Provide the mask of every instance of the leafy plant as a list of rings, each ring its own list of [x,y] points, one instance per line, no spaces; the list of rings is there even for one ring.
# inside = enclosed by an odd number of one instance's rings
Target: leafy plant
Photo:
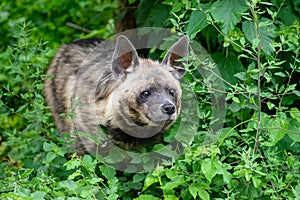
[[[136,11],[136,19],[138,27],[151,26],[163,26],[189,36],[192,48],[198,42],[207,50],[215,64],[205,63],[196,52],[191,52],[191,62],[187,67],[186,83],[182,86],[191,88],[199,101],[199,127],[192,127],[186,132],[197,131],[193,142],[175,162],[168,166],[158,165],[153,171],[133,174],[118,171],[87,155],[79,157],[68,149],[69,137],[62,137],[56,130],[43,97],[43,87],[44,73],[59,44],[75,39],[96,36],[106,38],[114,33],[114,19],[118,6],[116,1],[97,1],[97,3],[83,0],[65,3],[61,1],[27,1],[1,1],[0,22],[1,26],[0,81],[0,198],[7,199],[205,199],[299,199],[300,195],[300,115],[299,106],[300,96],[299,87],[300,61],[299,57],[300,45],[299,0],[271,1],[238,0],[196,1],[185,1],[173,0],[155,1],[141,0]],[[212,106],[217,106],[226,113],[224,126],[220,129],[210,129],[213,118]],[[212,103],[218,98],[223,100],[224,105]],[[199,74],[196,68],[202,64],[203,74]],[[225,86],[220,89],[214,85],[220,82]]]

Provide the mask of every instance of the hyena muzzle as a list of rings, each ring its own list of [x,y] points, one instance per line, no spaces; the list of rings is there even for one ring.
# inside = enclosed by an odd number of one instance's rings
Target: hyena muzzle
[[[45,79],[45,92],[46,100],[51,109],[58,131],[62,133],[70,133],[76,140],[73,146],[80,155],[88,152],[93,153],[112,144],[127,150],[137,149],[148,144],[154,144],[161,141],[163,134],[177,118],[180,111],[180,103],[182,92],[179,81],[185,74],[184,66],[187,60],[183,58],[188,56],[188,42],[187,37],[182,37],[167,52],[162,62],[139,58],[136,50],[127,37],[121,35],[117,39],[115,45],[94,39],[81,40],[62,46],[57,53],[46,73],[54,77]],[[98,127],[105,127],[107,134]]]

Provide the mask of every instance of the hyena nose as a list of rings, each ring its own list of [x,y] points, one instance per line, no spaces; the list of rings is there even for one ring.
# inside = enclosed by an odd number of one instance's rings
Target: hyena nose
[[[170,103],[165,103],[167,104],[163,104],[161,108],[162,112],[170,115],[175,113],[176,109],[174,105]]]

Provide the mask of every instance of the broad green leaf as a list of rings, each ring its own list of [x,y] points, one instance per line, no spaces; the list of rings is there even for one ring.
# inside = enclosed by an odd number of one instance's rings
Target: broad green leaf
[[[68,188],[70,190],[75,190],[77,187],[76,183],[72,180],[67,180],[59,182],[59,184],[61,187]]]
[[[260,177],[252,176],[252,181],[255,188],[259,188],[261,184],[262,181],[261,181]]]
[[[298,120],[296,121],[300,122],[300,113],[299,109],[294,107],[295,108],[291,108],[290,113],[290,114],[292,118]]]
[[[217,53],[212,55],[213,60],[214,60],[221,75],[225,80],[226,81],[232,84],[233,84],[237,83],[237,79],[234,75],[244,71],[244,70],[243,66],[240,60],[238,60],[236,56],[230,53],[227,57],[224,55],[220,53]]]
[[[247,79],[247,73],[245,72],[241,72],[234,74],[234,76],[243,81],[246,81]]]
[[[143,191],[147,189],[148,187],[157,182],[158,182],[158,177],[156,176],[151,175],[153,174],[148,174],[146,177],[144,186],[142,190]]]
[[[198,187],[192,184],[193,185],[189,185],[189,191],[191,195],[192,195],[194,199],[196,199],[198,191]]]
[[[145,175],[141,173],[138,173],[134,175],[133,178],[133,183],[137,183],[143,181],[145,179]]]
[[[46,162],[49,163],[56,158],[56,154],[53,152],[48,152],[45,159]]]
[[[183,175],[178,175],[180,176],[176,176],[175,178],[168,182],[163,186],[162,187],[163,190],[173,190],[171,189],[176,188],[180,185],[184,183],[185,183]]]
[[[235,25],[239,22],[241,21],[241,13],[245,12],[248,8],[247,4],[246,4],[245,0],[221,0],[223,1],[218,1],[212,4],[211,13],[214,19],[218,22],[222,23],[221,30],[226,34],[227,34],[232,30],[233,30]]]
[[[136,23],[137,23],[139,27],[163,27],[164,24],[169,16],[169,7],[163,4],[155,3],[155,1],[149,0],[143,0],[139,2],[138,8],[136,14]]]
[[[178,174],[176,170],[174,169],[170,169],[166,170],[166,175],[169,179],[173,179],[174,177],[178,176]]]
[[[199,188],[198,193],[198,194],[202,200],[209,200],[210,199],[210,195],[209,194],[206,190]]]
[[[116,174],[116,170],[106,165],[102,165],[98,168],[100,168],[100,170],[107,180],[109,180],[113,178],[114,178],[114,177]]]
[[[186,31],[187,35],[190,35],[191,38],[194,38],[198,32],[199,32],[207,26],[206,14],[205,16],[204,11],[198,10],[193,10],[189,22],[187,26],[187,30]]]
[[[45,198],[43,197],[47,194],[45,192],[41,191],[37,191],[33,193],[32,192],[31,197],[35,200],[40,200]]]
[[[300,119],[295,120],[297,119],[292,119],[289,123],[288,131],[287,134],[292,140],[296,142],[300,142],[300,124],[298,120]]]
[[[97,160],[93,160],[93,159],[90,155],[86,155],[82,158],[82,162],[87,166],[90,171],[94,171],[95,169],[96,163],[97,165]]]
[[[263,145],[268,146],[274,146],[286,135],[288,127],[288,122],[287,124],[286,119],[276,118],[274,119],[270,119],[267,123],[267,131],[269,138],[269,140],[265,142],[263,142]]]
[[[165,5],[161,4],[156,4],[152,9],[150,14],[151,20],[151,26],[156,27],[163,27],[166,20],[169,16],[169,11],[168,9],[169,7]]]
[[[260,41],[260,43],[263,51],[268,55],[269,55],[274,52],[272,45],[274,42],[275,33],[275,29],[274,25],[271,20],[270,20],[266,18],[262,18],[259,22],[261,22],[260,31],[260,35],[258,39],[258,34],[257,30],[253,21],[244,21],[242,25],[242,28],[244,33],[247,40],[252,43],[253,46],[257,47]]]
[[[217,174],[216,169],[213,168],[213,164],[211,163],[214,161],[208,158],[204,160],[203,161],[201,166],[201,170],[204,174],[204,175],[209,182],[211,182],[212,178]]]
[[[52,149],[51,144],[50,144],[46,142],[43,143],[43,148],[46,152],[50,152]]]

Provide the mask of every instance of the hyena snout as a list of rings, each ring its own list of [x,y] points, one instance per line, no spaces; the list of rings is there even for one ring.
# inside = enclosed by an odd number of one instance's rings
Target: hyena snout
[[[176,108],[174,104],[170,103],[166,103],[161,106],[161,111],[166,114],[171,115],[175,113],[176,112]]]

